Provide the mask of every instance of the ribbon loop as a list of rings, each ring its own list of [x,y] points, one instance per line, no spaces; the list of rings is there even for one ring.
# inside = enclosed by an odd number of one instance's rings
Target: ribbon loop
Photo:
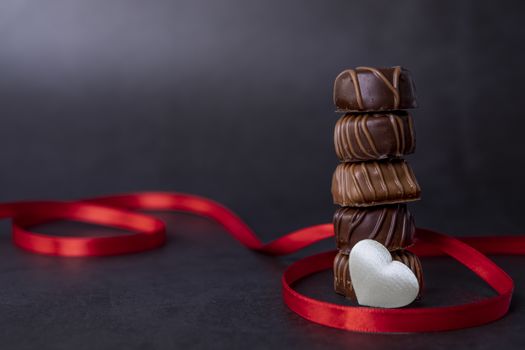
[[[103,197],[74,202],[21,202],[0,204],[0,218],[13,218],[13,240],[19,247],[35,253],[69,257],[82,257],[112,255],[140,252],[162,246],[167,238],[163,221],[149,215],[128,211],[135,210],[179,211],[202,216],[216,221],[226,229],[228,233],[247,248],[269,255],[286,255],[297,251],[319,241],[333,236],[333,225],[325,224],[304,228],[287,234],[267,244],[263,244],[249,226],[230,210],[217,202],[205,198],[187,194],[156,192],[146,192]],[[476,237],[459,240],[430,230],[417,228],[416,244],[409,249],[421,256],[449,255],[467,267],[486,282],[497,292],[496,296],[465,304],[440,307],[391,309],[345,306],[321,301],[300,294],[292,288],[295,282],[317,272],[332,268],[335,252],[322,253],[296,261],[285,270],[282,280],[284,301],[290,309],[306,319],[325,326],[353,331],[370,332],[424,332],[450,330],[476,326],[497,320],[507,313],[515,284],[508,275],[482,253],[505,254],[525,254],[525,236],[515,237]],[[55,220],[73,220],[127,230],[133,233],[106,237],[66,237],[30,232],[29,227]]]

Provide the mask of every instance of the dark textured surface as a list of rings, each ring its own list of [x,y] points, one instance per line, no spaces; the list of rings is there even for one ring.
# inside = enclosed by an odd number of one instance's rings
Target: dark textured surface
[[[337,162],[333,146],[333,129],[337,119],[332,102],[332,84],[336,75],[345,68],[361,65],[379,66],[404,65],[414,74],[420,108],[413,113],[418,142],[416,155],[408,157],[423,191],[423,201],[409,205],[419,224],[458,234],[523,233],[524,125],[522,102],[525,73],[524,6],[522,1],[292,1],[190,0],[182,1],[92,0],[0,1],[0,160],[0,200],[40,198],[73,198],[142,189],[170,189],[206,195],[233,207],[268,240],[294,228],[331,220],[330,179]],[[510,315],[498,323],[470,330],[436,334],[387,336],[352,334],[328,329],[306,322],[291,313],[281,304],[278,279],[283,267],[295,258],[270,259],[243,250],[212,226],[184,219],[166,248],[146,254],[104,259],[61,259],[31,255],[11,248],[5,225],[0,236],[0,336],[2,348],[110,348],[237,347],[279,348],[294,345],[317,348],[490,348],[504,343],[517,349],[524,347],[524,258],[497,258],[516,280],[517,292]],[[465,300],[491,291],[450,262],[423,261],[428,292],[423,302],[429,305]],[[301,285],[312,294],[334,299],[330,275],[321,275]]]
[[[280,348],[346,349],[350,348],[402,350],[411,349],[492,349],[503,340],[509,349],[522,349],[525,344],[523,333],[525,321],[523,288],[525,281],[522,271],[525,266],[525,257],[502,257],[495,260],[513,276],[518,287],[508,316],[493,324],[466,330],[431,334],[375,335],[352,333],[327,328],[310,323],[288,310],[281,300],[280,277],[285,267],[300,256],[332,247],[331,239],[300,254],[282,258],[267,257],[244,249],[214,224],[194,217],[163,215],[170,228],[168,244],[163,248],[143,254],[107,258],[65,259],[29,254],[12,247],[6,234],[0,238],[1,271],[0,278],[0,336],[3,349],[149,349],[196,348],[243,349],[248,347],[256,349]],[[493,295],[492,290],[462,266],[444,257],[422,260],[425,276],[424,298],[413,306],[436,306],[470,301],[480,297]],[[349,304],[344,297],[334,294],[332,273],[326,271],[303,281],[297,287],[303,293],[328,301]],[[72,224],[44,227],[41,232],[72,233]]]

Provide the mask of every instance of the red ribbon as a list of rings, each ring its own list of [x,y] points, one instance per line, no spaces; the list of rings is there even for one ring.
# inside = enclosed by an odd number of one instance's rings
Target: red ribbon
[[[106,197],[74,202],[21,202],[0,204],[0,218],[12,218],[14,244],[22,248],[35,253],[72,257],[103,256],[141,252],[161,246],[166,240],[165,226],[161,220],[145,214],[133,212],[129,210],[173,210],[199,215],[215,220],[225,228],[232,236],[249,249],[272,255],[283,255],[292,253],[319,241],[334,236],[331,223],[309,227],[292,232],[268,244],[263,244],[252,230],[234,213],[220,204],[205,198],[185,194],[171,193],[140,193]],[[417,332],[440,331],[465,328],[488,323],[503,317],[508,311],[514,287],[513,280],[501,269],[483,254],[525,254],[525,236],[513,237],[479,237],[458,239],[425,229],[416,229],[416,243],[410,249],[420,256],[432,256],[449,255],[467,267],[486,282],[496,291],[497,295],[470,303],[441,307],[390,309],[346,306],[320,301],[298,293],[292,287],[295,282],[312,274],[331,268],[335,252],[328,252],[308,257],[295,262],[285,270],[282,279],[284,301],[290,309],[308,320],[330,327],[363,332]],[[29,231],[30,226],[63,219],[78,221],[128,230],[131,234],[106,237],[66,237],[41,234]]]

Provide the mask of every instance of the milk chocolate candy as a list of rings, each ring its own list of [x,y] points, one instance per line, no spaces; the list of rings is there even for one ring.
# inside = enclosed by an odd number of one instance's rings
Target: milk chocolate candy
[[[413,153],[415,149],[415,134],[411,116],[405,112],[395,112],[397,113],[377,114],[348,114],[339,119],[336,125],[334,133],[334,141],[336,153],[339,159],[344,162],[351,162],[400,157],[407,154]]]
[[[333,220],[337,247],[342,253],[349,254],[354,245],[362,239],[372,239],[377,241],[384,245],[390,251],[404,248],[410,246],[413,242],[415,230],[415,226],[413,217],[407,209],[406,203],[363,208],[353,207],[341,207],[335,213]]]
[[[355,291],[354,291],[351,280],[349,270],[349,255],[341,252],[339,252],[335,257],[333,266],[334,280],[334,288],[335,292],[344,296],[354,301],[356,301]],[[422,266],[418,257],[414,254],[407,250],[397,250],[391,253],[393,260],[401,262],[409,267],[414,272],[419,284],[419,297],[422,293],[424,284]]]
[[[333,98],[338,112],[373,111],[378,111],[408,109],[417,107],[415,92],[415,86],[409,71],[400,67],[383,68],[361,67],[354,69],[348,69],[340,73],[335,80],[333,92]]]
[[[420,188],[414,175],[409,165],[403,160],[392,160],[390,161],[375,161],[355,163],[342,163],[337,166],[332,179],[332,194],[334,203],[343,206],[374,206],[383,204],[409,202],[420,199]]]

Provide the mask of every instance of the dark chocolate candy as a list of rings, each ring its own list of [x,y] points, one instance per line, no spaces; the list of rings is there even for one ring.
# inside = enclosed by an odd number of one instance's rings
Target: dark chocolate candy
[[[396,112],[398,113],[378,114],[348,114],[339,119],[336,125],[334,133],[334,141],[336,153],[341,161],[351,162],[398,157],[408,154],[413,153],[415,149],[415,134],[411,116],[404,112]]]
[[[389,205],[361,208],[355,207],[341,207],[335,213],[333,222],[334,226],[337,248],[342,252],[348,254],[355,244],[363,239],[373,239],[381,243],[390,251],[405,248],[413,243],[415,228],[413,217],[407,209],[406,204],[395,204]]]
[[[336,255],[333,265],[334,283],[334,288],[335,292],[355,301],[356,297],[351,281],[349,270],[349,255],[341,252]]]
[[[338,112],[367,111],[378,111],[408,109],[417,107],[415,92],[415,86],[409,71],[400,67],[381,68],[363,67],[358,67],[355,69],[349,69],[342,72],[336,77],[334,85],[333,98]]]
[[[343,206],[373,206],[382,204],[399,203],[413,201],[419,199],[421,190],[413,173],[409,165],[403,160],[392,160],[390,161],[375,161],[355,163],[342,163],[338,165],[334,173],[332,181],[332,194],[334,203]]]
[[[349,270],[349,255],[341,252],[339,252],[335,257],[333,266],[334,280],[334,288],[335,292],[344,296],[354,301],[356,301],[355,291],[354,291],[351,280]],[[393,260],[402,262],[410,268],[414,273],[419,283],[419,297],[422,293],[424,284],[422,266],[418,257],[414,254],[407,250],[398,250],[391,252]]]

